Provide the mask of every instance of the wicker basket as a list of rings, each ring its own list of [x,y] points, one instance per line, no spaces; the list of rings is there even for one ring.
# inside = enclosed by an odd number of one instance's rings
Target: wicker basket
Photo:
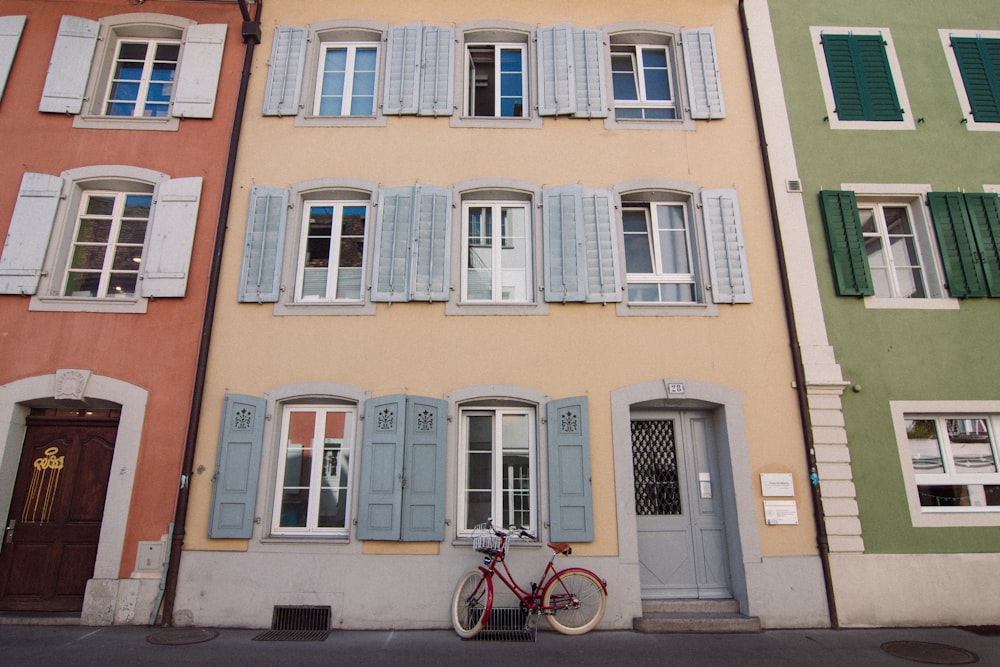
[[[480,524],[475,527],[473,537],[473,547],[475,551],[496,557],[506,555],[508,548],[508,541],[502,537],[495,534],[491,528],[486,524]]]

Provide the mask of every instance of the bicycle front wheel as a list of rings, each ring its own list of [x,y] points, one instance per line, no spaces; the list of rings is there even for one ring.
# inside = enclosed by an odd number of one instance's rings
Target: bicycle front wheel
[[[453,596],[452,609],[452,625],[457,634],[463,638],[470,638],[476,635],[482,628],[491,610],[493,593],[492,588],[492,581],[484,576],[480,570],[472,570],[463,575],[458,582]]]
[[[606,593],[600,581],[591,573],[581,570],[566,570],[556,574],[550,582],[543,594],[542,603],[544,608],[550,609],[554,612],[546,617],[550,625],[560,633],[570,635],[579,635],[589,632],[599,623],[604,614],[606,606]]]

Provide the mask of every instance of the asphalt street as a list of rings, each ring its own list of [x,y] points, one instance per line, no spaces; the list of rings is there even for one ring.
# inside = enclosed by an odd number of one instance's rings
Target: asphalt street
[[[1000,665],[1000,637],[995,628],[975,631],[957,628],[772,630],[754,634],[679,634],[649,635],[623,631],[596,631],[580,637],[563,636],[550,631],[539,631],[534,641],[463,641],[450,631],[333,631],[322,641],[257,641],[260,630],[179,628],[0,625],[0,664],[7,666],[140,665],[443,665],[483,666],[515,664],[633,666],[638,665],[772,667],[784,665],[835,666],[896,666],[928,664],[961,664]]]

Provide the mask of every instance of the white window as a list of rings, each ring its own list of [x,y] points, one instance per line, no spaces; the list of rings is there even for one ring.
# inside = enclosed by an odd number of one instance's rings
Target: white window
[[[296,301],[361,301],[365,271],[365,246],[368,205],[358,202],[308,201],[304,203],[304,214],[297,281]]]
[[[168,117],[180,48],[180,40],[123,40],[119,43],[106,97],[105,114],[111,116],[162,118]]]
[[[859,201],[859,216],[876,297],[907,298],[923,298],[928,296],[920,249],[909,206],[904,203],[866,203]]]
[[[642,45],[611,45],[612,79],[613,83],[615,120],[661,120],[674,119],[678,117],[673,68],[669,49],[664,46]]]
[[[351,448],[356,420],[356,412],[353,406],[286,405],[283,410],[272,529],[274,535],[347,535],[350,523],[350,484]]]
[[[500,303],[523,304],[533,301],[533,286],[531,228],[531,211],[527,202],[487,202],[471,201],[464,204],[462,287],[462,301],[472,303]]]
[[[527,48],[525,44],[510,43],[488,44],[472,43],[466,45],[466,63],[467,79],[465,116],[499,118],[520,118],[528,116]]]
[[[698,299],[696,287],[696,263],[689,210],[684,203],[653,202],[648,204],[623,206],[622,212],[628,301],[634,303],[695,303]]]
[[[907,414],[905,418],[906,438],[920,505],[923,510],[932,512],[942,508],[948,511],[1000,511],[1000,460],[998,456],[998,428],[1000,421],[996,415],[975,414],[955,415],[929,415]]]
[[[61,295],[70,297],[125,298],[134,299],[140,270],[152,204],[152,192],[122,192],[88,191],[82,195]]]
[[[322,44],[318,66],[314,113],[318,116],[374,116],[376,107],[375,101],[378,73],[378,49],[375,43],[350,44],[334,42]]]
[[[468,535],[476,525],[492,518],[497,526],[516,526],[537,534],[537,491],[535,415],[533,409],[512,407],[497,408],[477,407],[462,410],[460,435],[462,446],[462,455],[459,472],[461,481],[459,535]]]

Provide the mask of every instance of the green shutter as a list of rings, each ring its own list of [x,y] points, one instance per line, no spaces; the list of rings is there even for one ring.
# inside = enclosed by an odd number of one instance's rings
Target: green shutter
[[[542,196],[544,257],[545,261],[544,272],[544,299],[549,302],[585,301],[586,295],[586,284],[582,214],[582,189],[578,184],[544,189]]]
[[[450,298],[450,231],[452,214],[452,194],[451,189],[418,184],[415,188],[415,214],[413,218],[411,270],[413,274],[409,290],[411,300],[446,301]]]
[[[213,483],[212,502],[210,512],[208,534],[209,538],[221,538],[248,539],[252,537],[255,518],[255,506],[261,456],[266,403],[262,398],[227,393],[224,403]]]
[[[986,295],[986,289],[976,252],[975,241],[965,197],[962,193],[945,193],[933,192],[928,194],[928,200],[944,268],[948,290],[951,296],[956,298],[979,297]]]
[[[44,265],[45,257],[59,204],[63,182],[60,177],[27,171],[23,176],[0,258],[0,294],[31,295],[36,294]]]
[[[289,197],[288,190],[262,186],[254,186],[251,190],[238,300],[253,303],[276,302],[280,293],[281,265]]]
[[[990,297],[1000,297],[1000,197],[994,193],[967,193],[965,197],[973,233],[978,250],[980,265],[989,293]]]
[[[588,402],[585,396],[552,401],[547,404],[547,438],[550,541],[589,542],[594,541],[594,528],[590,455]]]
[[[968,38],[953,37],[951,41],[954,53],[971,107],[971,113],[976,122],[1000,122],[1000,39]]]
[[[401,537],[402,541],[440,541],[444,539],[446,482],[447,436],[447,401],[423,397],[407,396],[405,411],[405,438],[403,456],[403,467]]]
[[[899,121],[903,118],[886,52],[884,39],[879,35],[824,35],[822,41],[838,119],[844,121],[870,120],[875,121]]]
[[[874,288],[867,262],[867,259],[855,194],[850,191],[821,191],[820,198],[836,285],[837,293],[842,296],[866,296],[874,294]]]
[[[363,540],[399,540],[401,535],[400,524],[402,501],[402,487],[405,427],[405,411],[406,397],[401,394],[367,400],[365,408],[364,433],[361,456],[357,528],[357,538]]]

